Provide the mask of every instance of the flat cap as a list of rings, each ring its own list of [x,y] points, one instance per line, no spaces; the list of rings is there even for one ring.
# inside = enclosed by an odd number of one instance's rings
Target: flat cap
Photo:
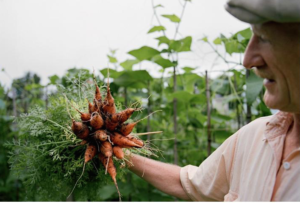
[[[300,22],[300,0],[228,0],[225,5],[225,9],[231,14],[240,20],[246,22],[253,24],[259,24],[264,23],[270,21],[278,22],[279,23]]]

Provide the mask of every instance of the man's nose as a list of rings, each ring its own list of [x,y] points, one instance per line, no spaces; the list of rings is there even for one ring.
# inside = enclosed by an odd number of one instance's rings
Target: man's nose
[[[260,49],[258,40],[256,36],[253,36],[249,42],[249,43],[245,52],[244,61],[243,59],[243,64],[245,68],[250,69],[253,67],[257,67],[265,65],[265,62],[261,54],[261,50]]]

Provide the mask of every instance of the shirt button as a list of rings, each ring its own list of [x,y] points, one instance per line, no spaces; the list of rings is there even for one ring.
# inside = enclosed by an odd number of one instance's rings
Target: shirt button
[[[289,162],[284,162],[283,165],[284,169],[288,170],[289,168],[290,170],[290,166],[291,167]]]

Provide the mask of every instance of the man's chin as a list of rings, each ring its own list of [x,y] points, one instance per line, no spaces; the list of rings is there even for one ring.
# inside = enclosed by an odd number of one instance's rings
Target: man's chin
[[[279,103],[280,105],[280,103],[276,97],[272,95],[269,94],[267,90],[264,95],[264,99],[263,97],[264,102],[268,108],[272,109],[276,109],[281,110],[280,107]]]
[[[267,107],[271,109],[274,109],[286,112],[295,113],[300,113],[300,108],[298,103],[298,108],[297,105],[294,105],[289,102],[280,100],[280,98],[270,94],[266,91],[263,99]]]

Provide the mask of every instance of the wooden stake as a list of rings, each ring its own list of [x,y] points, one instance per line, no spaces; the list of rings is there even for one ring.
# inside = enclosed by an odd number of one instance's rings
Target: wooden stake
[[[210,91],[209,84],[208,73],[206,69],[205,73],[206,89],[207,105],[207,145],[208,145],[207,147],[208,157],[211,153],[211,130],[210,132],[211,124],[211,117],[210,100]]]

